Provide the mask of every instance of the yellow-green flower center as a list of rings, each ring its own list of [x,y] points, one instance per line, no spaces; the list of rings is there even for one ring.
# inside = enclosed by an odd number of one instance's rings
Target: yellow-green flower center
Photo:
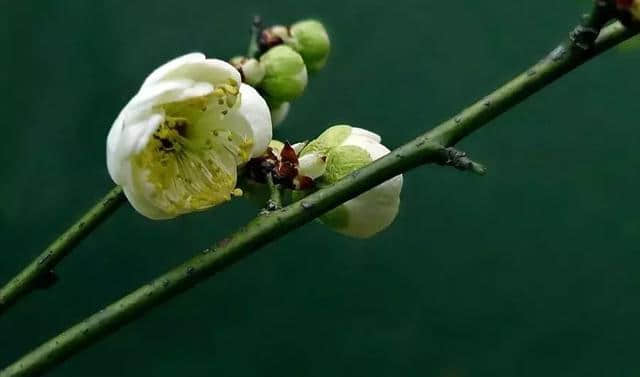
[[[134,162],[146,175],[144,179],[148,185],[149,199],[167,213],[176,215],[205,209],[230,200],[231,196],[242,193],[235,189],[238,165],[246,162],[250,157],[253,141],[224,127],[224,118],[240,99],[237,84],[231,83],[217,87],[210,95],[161,106],[166,116],[143,151],[134,158]]]

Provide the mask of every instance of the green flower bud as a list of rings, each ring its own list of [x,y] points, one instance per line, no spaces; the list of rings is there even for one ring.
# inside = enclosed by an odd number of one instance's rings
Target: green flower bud
[[[314,156],[317,162],[317,156],[326,156],[326,162],[322,176],[317,180],[321,184],[333,184],[356,170],[389,153],[389,149],[380,143],[381,139],[378,135],[363,129],[343,125],[331,127],[316,139],[307,144],[302,150],[299,157],[301,161],[308,156]],[[355,238],[368,238],[383,230],[393,222],[398,212],[403,178],[399,175],[377,186],[320,217],[320,221],[335,231]]]
[[[260,85],[260,87],[265,94],[270,103],[276,103],[289,102],[302,94],[307,84],[308,77],[306,68],[302,57],[290,47],[285,45],[279,45],[271,49],[261,56],[260,61],[265,70],[265,75]]]
[[[303,58],[309,72],[316,72],[323,68],[326,64],[330,50],[330,42],[329,37],[322,23],[316,20],[305,20],[293,24],[290,29],[290,37],[284,41],[300,53]]]
[[[329,150],[326,169],[324,177],[328,183],[334,183],[345,177],[347,175],[367,165],[373,161],[372,158],[367,150],[360,146],[352,145],[342,145]]]

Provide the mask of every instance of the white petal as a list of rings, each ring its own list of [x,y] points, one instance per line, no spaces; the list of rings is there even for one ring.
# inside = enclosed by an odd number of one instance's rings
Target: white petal
[[[346,235],[359,238],[368,238],[383,230],[393,222],[398,212],[403,181],[403,175],[398,175],[345,203],[341,207],[347,214],[347,222],[341,227],[332,229]],[[351,135],[341,143],[341,146],[350,145],[360,147],[368,152],[372,160],[376,160],[390,153],[389,149],[380,143],[380,137],[372,132],[357,128],[353,128]]]
[[[183,65],[196,62],[203,61],[206,59],[205,55],[198,52],[194,52],[175,58],[155,69],[145,80],[142,85],[143,87],[149,84],[155,83],[161,80],[169,74],[173,72]]]
[[[272,127],[270,111],[266,102],[254,88],[245,84],[241,84],[240,89],[240,105],[236,111],[241,116],[247,121],[251,128],[253,133],[252,138],[253,140],[252,157],[257,157],[263,154],[272,138]]]
[[[309,177],[315,180],[317,178],[321,176],[325,173],[326,169],[326,157],[325,157],[318,153],[309,153],[299,158],[299,173],[300,175]]]
[[[214,89],[214,85],[210,83],[206,82],[197,82],[196,84],[189,88],[184,91],[183,95],[183,99],[178,99],[178,101],[186,100],[186,99],[206,96],[212,93]]]
[[[112,127],[107,140],[107,164],[109,173],[114,182],[122,185],[122,173],[123,165],[130,164],[130,158],[141,151],[147,144],[153,134],[164,119],[163,113],[149,113],[137,123],[127,123],[127,114],[125,113],[118,118]]]
[[[174,80],[164,81],[151,85],[142,88],[130,102],[127,106],[129,108],[138,107],[145,108],[162,105],[167,103],[184,101],[193,98],[201,97],[209,94],[214,90],[214,86],[210,83],[193,81],[193,80],[184,79],[182,80]]]
[[[154,190],[153,186],[147,180],[148,171],[138,168],[134,169],[131,164],[127,164],[122,176],[123,180],[122,186],[125,194],[132,207],[141,214],[146,217],[155,220],[160,220],[173,218],[177,215],[167,213],[160,208],[154,203],[148,199]]]
[[[193,63],[206,60],[206,58],[204,54],[198,52],[194,52],[173,59],[164,64],[157,68],[150,74],[146,78],[141,87],[158,82],[171,73],[175,71],[185,64]]]
[[[400,200],[397,195],[389,195],[379,190],[380,186],[377,187],[343,204],[347,210],[348,216],[347,224],[343,227],[334,230],[346,235],[359,238],[369,238],[383,230],[393,223],[398,212]]]
[[[108,171],[112,179],[116,184],[120,184],[118,178],[117,178],[120,173],[120,165],[122,161],[117,154],[118,145],[122,132],[124,124],[123,123],[122,114],[121,112],[110,128],[107,138],[106,158]]]
[[[277,107],[271,110],[271,118],[273,126],[275,127],[282,123],[286,118],[288,115],[291,106],[289,102],[284,102]]]
[[[123,148],[128,151],[127,145],[131,143],[131,149],[130,154],[137,154],[145,148],[153,134],[164,120],[164,113],[153,113],[144,121],[133,125],[129,127],[125,126],[123,136],[127,142],[123,143]]]
[[[358,137],[362,137],[368,139],[373,142],[378,143],[382,142],[381,141],[381,137],[377,134],[362,128],[354,127],[352,127],[352,129],[351,136]]]
[[[387,147],[380,143],[380,138],[378,135],[362,129],[357,128],[353,128],[352,134],[340,144],[344,146],[350,145],[357,146],[367,151],[372,159],[375,160],[388,154],[390,151]]]
[[[290,146],[294,149],[294,150],[296,153],[296,155],[299,155],[302,150],[306,146],[307,142],[307,141],[303,142],[296,143]]]
[[[192,53],[173,60],[156,69],[145,81],[142,86],[143,87],[167,80],[172,80],[189,79],[195,81],[207,82],[213,84],[218,84],[227,83],[230,79],[238,83],[241,82],[241,77],[239,72],[230,64],[221,60],[215,59],[206,59],[204,55],[200,53]]]
[[[390,153],[390,151],[387,147],[382,144],[376,143],[367,143],[369,144],[365,144],[364,148],[366,149],[370,156],[374,161]]]

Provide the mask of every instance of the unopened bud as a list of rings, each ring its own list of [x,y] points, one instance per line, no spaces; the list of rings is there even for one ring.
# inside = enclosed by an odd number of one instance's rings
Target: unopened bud
[[[323,176],[317,179],[320,184],[332,184],[342,179],[356,170],[389,153],[389,149],[380,143],[380,137],[374,133],[363,129],[343,125],[331,127],[316,139],[307,144],[300,154],[299,159],[302,170],[303,160],[309,156],[310,162],[317,161],[317,156],[326,156]],[[398,212],[400,200],[400,194],[403,182],[402,176],[398,175],[332,210],[319,218],[322,222],[333,230],[348,236],[359,238],[368,238],[385,229],[393,222]]]
[[[322,23],[316,20],[305,20],[293,24],[290,29],[290,38],[283,40],[301,54],[307,67],[310,72],[315,72],[323,68],[326,64],[330,50],[330,40],[326,30]]]
[[[289,102],[302,94],[307,84],[308,78],[306,67],[300,54],[295,51],[290,47],[285,45],[279,45],[271,49],[261,56],[260,61],[265,70],[265,75],[260,86],[269,101],[277,103]]]

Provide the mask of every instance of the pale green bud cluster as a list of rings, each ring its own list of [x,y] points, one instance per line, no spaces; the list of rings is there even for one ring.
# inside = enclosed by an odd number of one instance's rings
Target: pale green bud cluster
[[[263,42],[270,47],[277,44],[283,43],[291,47],[302,56],[309,72],[317,72],[325,66],[330,52],[330,40],[327,32],[323,24],[317,20],[311,19],[307,19],[295,23],[288,27],[281,25],[273,26],[264,31]]]
[[[309,19],[296,22],[290,26],[278,25],[263,29],[258,40],[258,45],[261,55],[252,57],[235,57],[230,62],[242,73],[243,81],[256,88],[266,98],[272,113],[272,122],[274,127],[283,121],[289,113],[291,102],[303,94],[308,84],[308,74],[318,71],[323,68],[326,64],[330,50],[330,41],[327,31],[321,22]]]

